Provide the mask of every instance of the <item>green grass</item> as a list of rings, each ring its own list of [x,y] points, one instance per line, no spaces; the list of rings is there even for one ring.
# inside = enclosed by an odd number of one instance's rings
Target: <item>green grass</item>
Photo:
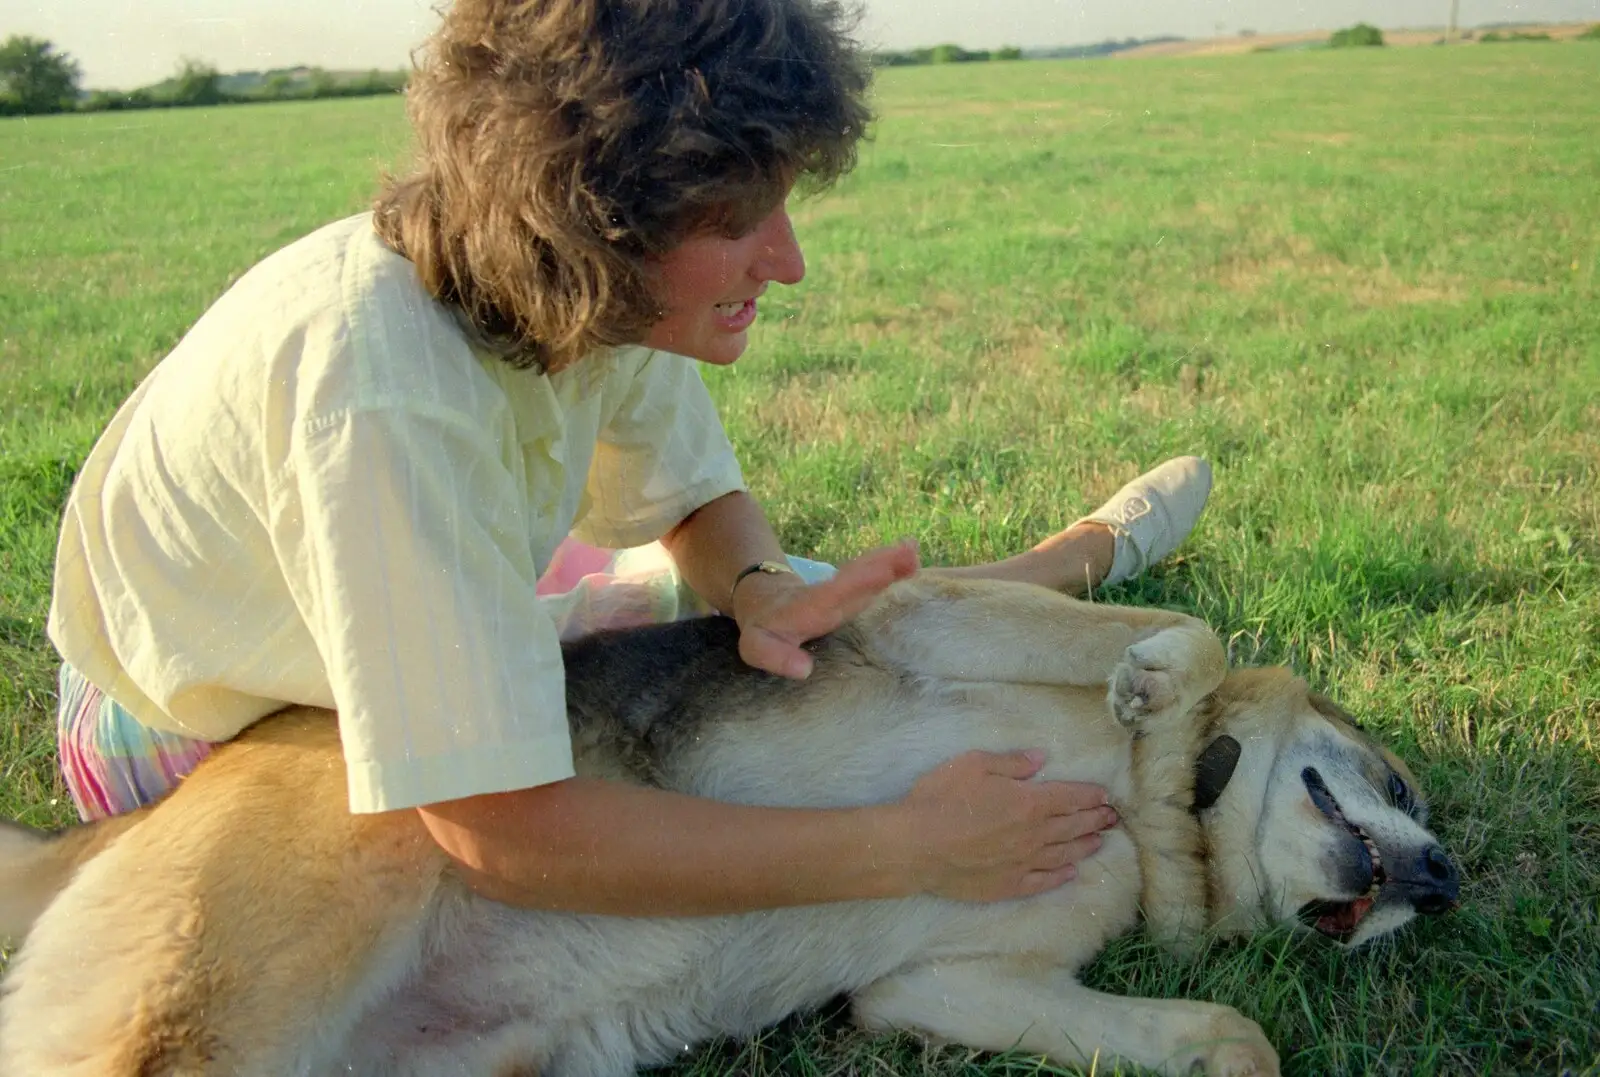
[[[850,180],[796,211],[812,271],[802,286],[770,293],[748,357],[708,376],[751,477],[791,550],[831,559],[910,533],[931,562],[968,562],[1012,552],[1084,511],[1143,466],[1176,452],[1203,452],[1218,469],[1212,507],[1181,556],[1109,597],[1195,610],[1219,628],[1238,662],[1289,662],[1398,747],[1431,793],[1437,828],[1467,875],[1462,909],[1368,952],[1342,956],[1313,941],[1274,936],[1179,963],[1126,939],[1094,966],[1091,980],[1112,990],[1218,999],[1261,1021],[1293,1074],[1600,1073],[1600,293],[1600,68],[1586,45],[1542,49],[1342,50],[1183,61],[1040,62],[890,70],[879,76],[877,133]],[[401,159],[406,139],[398,101],[369,100],[0,123],[0,690],[0,810],[41,824],[67,817],[52,768],[53,656],[43,634],[56,515],[74,472],[119,400],[236,274],[286,240],[364,204],[379,166]],[[987,1075],[1055,1072],[1034,1062],[855,1036],[829,1016],[794,1020],[755,1044],[715,1046],[682,1065],[680,1074],[877,1072]]]

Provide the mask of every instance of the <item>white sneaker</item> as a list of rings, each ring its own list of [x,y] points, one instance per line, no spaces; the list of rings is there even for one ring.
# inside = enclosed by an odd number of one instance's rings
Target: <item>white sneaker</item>
[[[1210,465],[1200,457],[1188,456],[1171,459],[1128,483],[1095,512],[1077,521],[1102,523],[1114,533],[1114,563],[1101,585],[1116,584],[1141,573],[1173,552],[1194,527],[1204,507],[1211,489],[1212,475]]]

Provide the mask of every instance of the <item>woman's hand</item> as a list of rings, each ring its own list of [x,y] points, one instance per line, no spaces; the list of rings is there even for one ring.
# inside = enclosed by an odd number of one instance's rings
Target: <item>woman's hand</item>
[[[1028,781],[1043,766],[1043,754],[1036,751],[1001,754],[969,751],[923,776],[898,805],[900,838],[911,857],[912,885],[919,891],[954,900],[991,901],[1028,897],[1059,886],[1077,876],[1076,864],[1101,846],[1099,831],[1115,825],[1119,816],[1106,802],[1106,791],[1099,786],[1056,781]]]
[[[772,673],[797,679],[809,676],[813,659],[801,646],[836,629],[868,607],[890,584],[915,574],[920,564],[915,544],[909,541],[872,551],[844,564],[833,578],[811,586],[792,575],[753,573],[738,584],[733,596],[733,614],[740,628],[740,655],[747,664]]]

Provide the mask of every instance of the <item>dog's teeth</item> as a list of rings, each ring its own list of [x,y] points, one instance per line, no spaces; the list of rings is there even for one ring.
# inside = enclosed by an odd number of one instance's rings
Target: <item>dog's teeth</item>
[[[1350,830],[1361,841],[1369,856],[1373,871],[1369,888],[1364,896],[1375,900],[1385,879],[1381,854],[1374,840],[1359,825],[1349,824]]]

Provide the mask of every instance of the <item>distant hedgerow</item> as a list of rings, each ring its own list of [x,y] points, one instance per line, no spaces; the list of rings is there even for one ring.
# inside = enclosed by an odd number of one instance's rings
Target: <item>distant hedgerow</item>
[[[1491,31],[1480,37],[1480,43],[1505,43],[1525,41],[1549,41],[1553,40],[1549,34],[1544,32],[1523,32],[1519,31],[1507,32]],[[1585,33],[1593,33],[1593,28]]]
[[[969,50],[957,45],[948,43],[934,46],[902,51],[880,51],[873,54],[872,62],[875,66],[884,67],[1000,60],[1015,60],[1023,58],[1020,47],[1004,46],[996,50]]]

